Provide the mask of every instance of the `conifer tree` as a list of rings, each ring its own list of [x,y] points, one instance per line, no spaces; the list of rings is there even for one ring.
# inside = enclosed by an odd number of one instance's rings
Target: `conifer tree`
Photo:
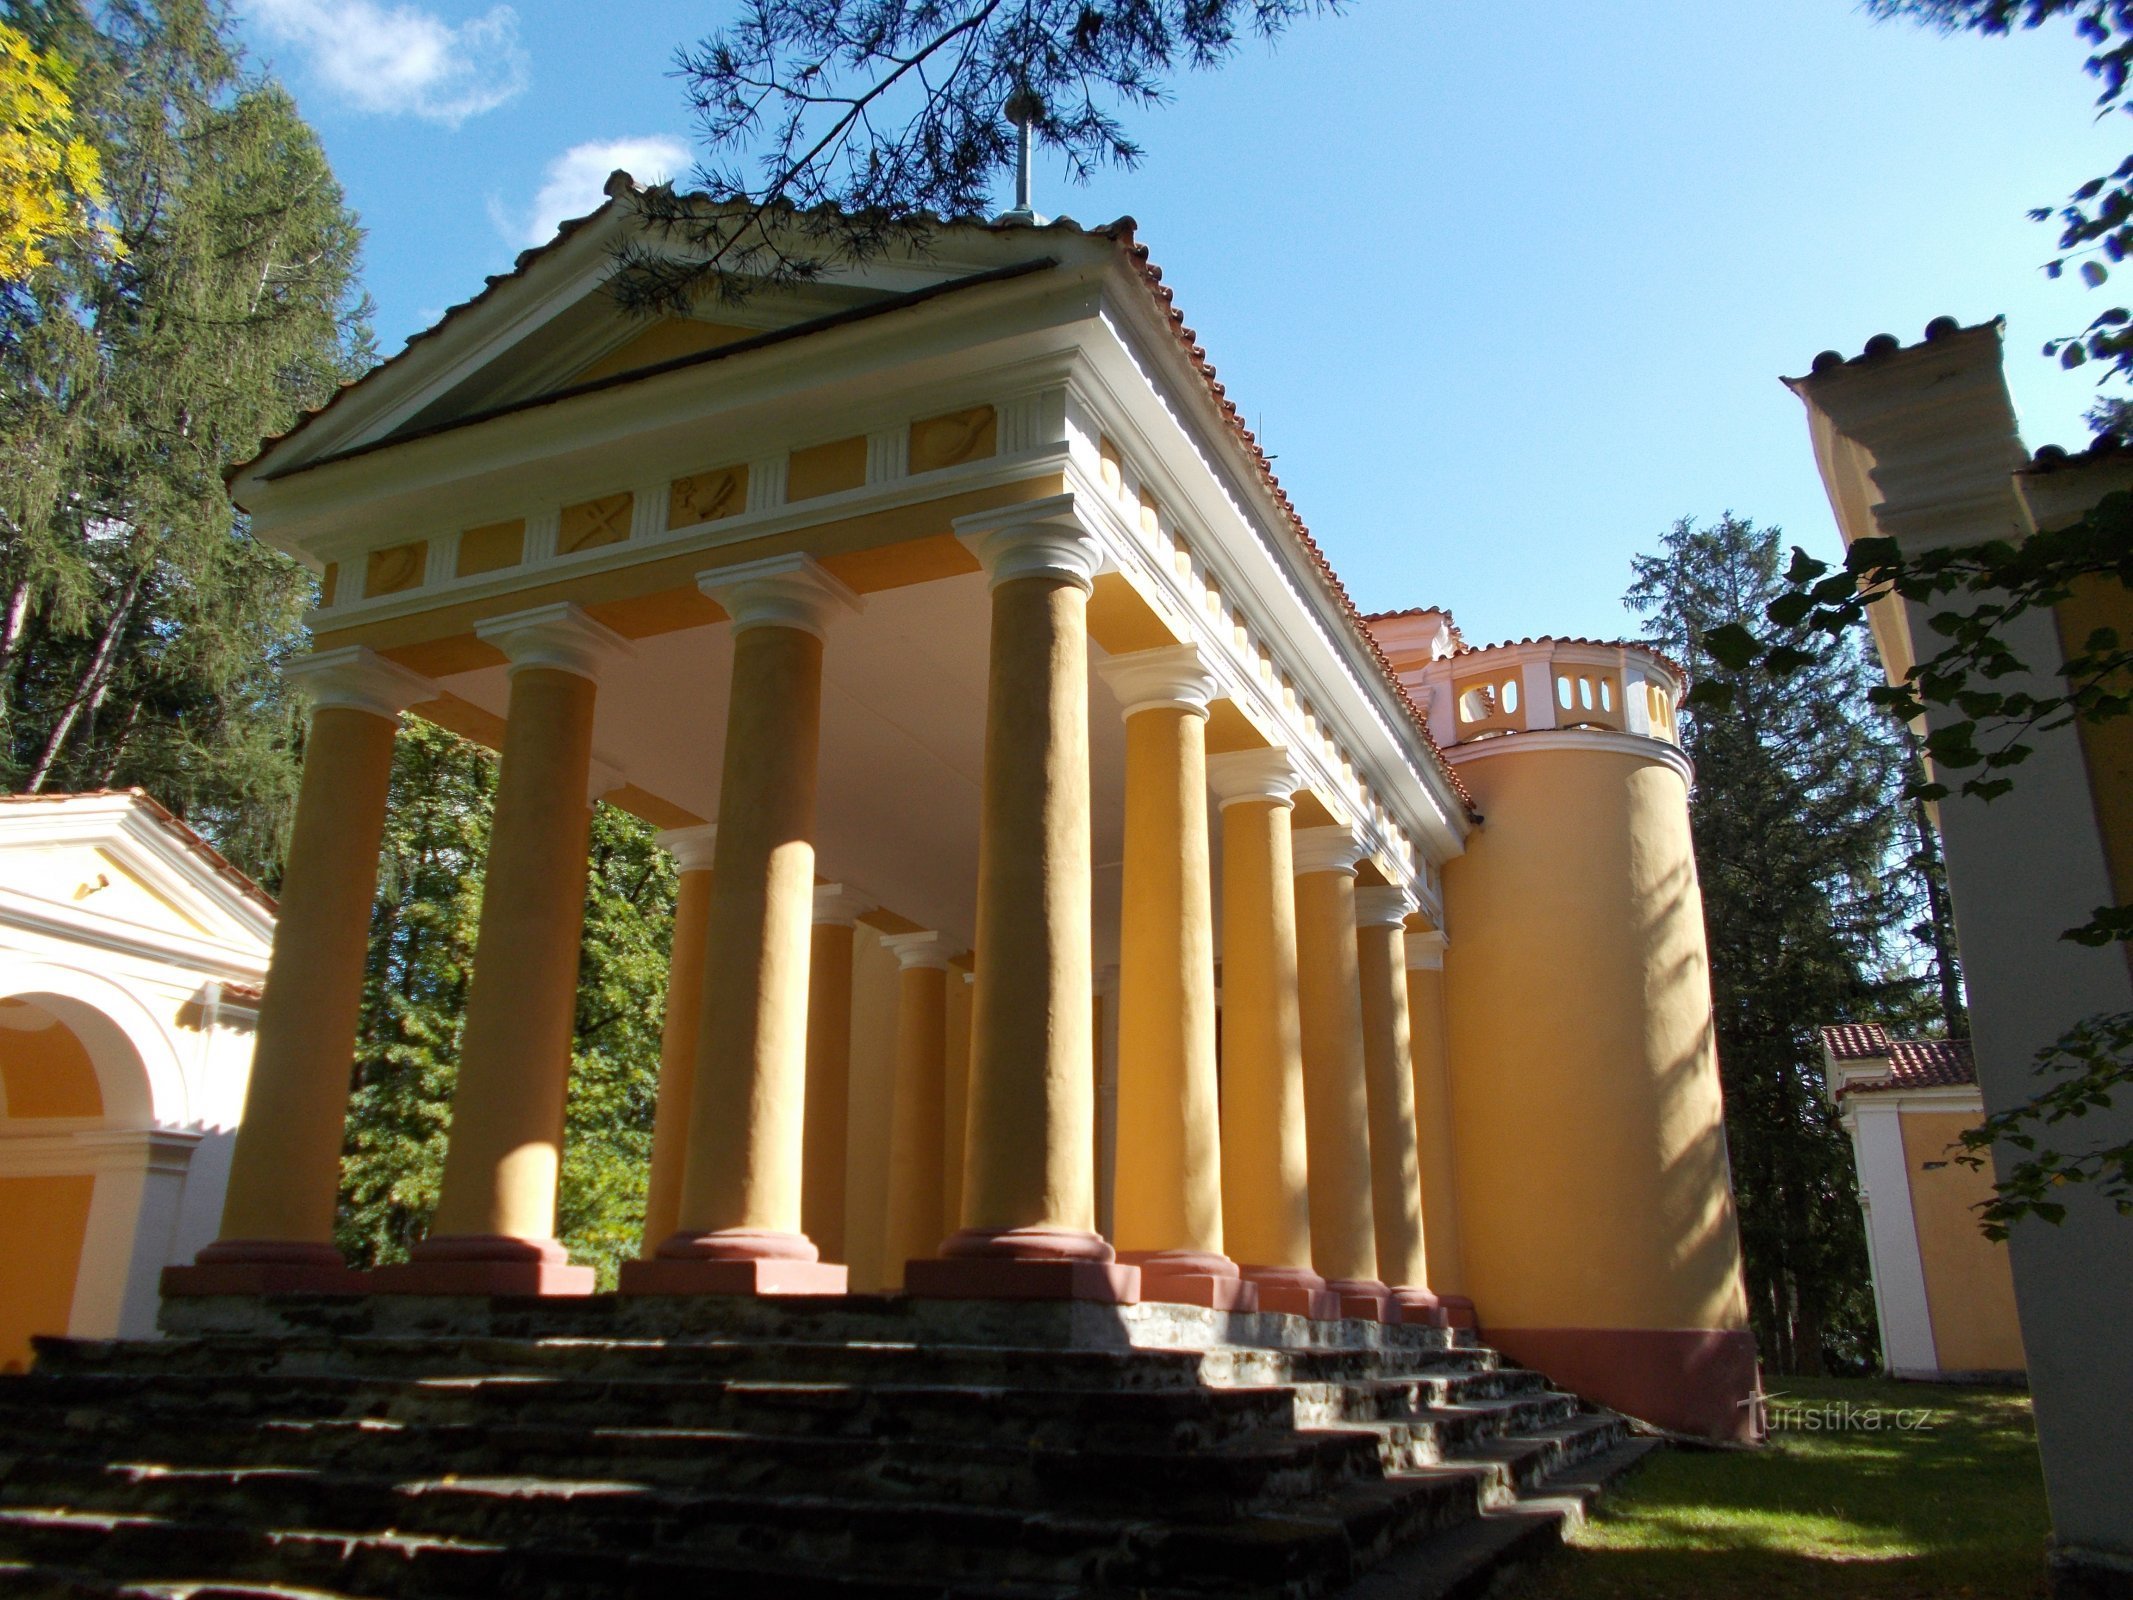
[[[1779,531],[1727,515],[1707,527],[1684,518],[1663,538],[1661,554],[1637,557],[1627,603],[1649,619],[1655,642],[1697,677],[1729,677],[1732,693],[1723,710],[1695,709],[1682,719],[1682,745],[1697,769],[1691,815],[1707,924],[1726,1121],[1754,1326],[1765,1362],[1781,1372],[1814,1373],[1871,1361],[1876,1344],[1861,1216],[1849,1144],[1822,1097],[1818,1025],[1854,1019],[1917,1027],[1930,1015],[1929,988],[1913,970],[1912,920],[1922,906],[1905,866],[1910,844],[1901,796],[1905,756],[1901,730],[1867,701],[1873,677],[1854,639],[1817,643],[1811,664],[1790,681],[1721,666],[1704,647],[1705,635],[1724,624],[1757,617],[1783,587]]]
[[[90,11],[74,0],[36,5],[7,0],[7,20],[75,64],[75,117],[100,159],[115,250],[92,240],[54,247],[51,260],[0,291],[0,534],[0,765],[9,787],[34,791],[142,783],[254,871],[270,872],[294,787],[296,724],[278,683],[281,658],[297,647],[313,584],[299,564],[252,541],[224,495],[222,472],[364,365],[369,346],[355,277],[360,233],[315,137],[279,86],[249,77],[217,14],[197,0],[117,0]]]

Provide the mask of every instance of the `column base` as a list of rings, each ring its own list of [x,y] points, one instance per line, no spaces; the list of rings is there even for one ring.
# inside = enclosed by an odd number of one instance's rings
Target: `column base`
[[[333,1246],[311,1242],[242,1239],[216,1241],[199,1252],[193,1263],[165,1267],[160,1276],[160,1293],[166,1297],[289,1294],[357,1295],[365,1291],[365,1275],[348,1267]]]
[[[1445,1326],[1452,1329],[1465,1330],[1476,1330],[1480,1325],[1477,1309],[1468,1297],[1454,1295],[1439,1296],[1439,1305],[1446,1318]]]
[[[1122,1252],[1120,1263],[1140,1268],[1140,1301],[1201,1306],[1220,1311],[1253,1312],[1261,1309],[1258,1288],[1241,1277],[1237,1265],[1225,1256],[1209,1252],[1180,1251]]]
[[[1308,1268],[1246,1265],[1241,1268],[1241,1276],[1256,1288],[1259,1311],[1281,1313],[1324,1321],[1337,1320],[1341,1314],[1339,1297],[1327,1288],[1324,1279]]]
[[[1489,1342],[1521,1365],[1545,1372],[1556,1386],[1662,1428],[1717,1439],[1751,1442],[1759,1436],[1758,1366],[1753,1335],[1746,1331],[1708,1329],[1490,1328]]]
[[[1117,1263],[1110,1245],[1097,1233],[1061,1228],[1031,1227],[1004,1229],[963,1229],[943,1243],[941,1257],[909,1261],[905,1268],[904,1291],[908,1297],[938,1299],[1077,1300],[1103,1304],[1134,1304],[1140,1299],[1140,1269]]]
[[[1328,1280],[1327,1288],[1339,1298],[1340,1316],[1345,1319],[1397,1323],[1400,1319],[1391,1289],[1381,1282],[1374,1280]]]
[[[449,1235],[427,1238],[412,1249],[409,1262],[376,1269],[367,1276],[370,1293],[433,1296],[582,1296],[594,1293],[597,1276],[592,1268],[571,1265],[561,1245],[552,1239],[536,1240],[505,1236]]]
[[[845,1265],[787,1259],[679,1259],[663,1257],[625,1262],[620,1269],[618,1290],[624,1295],[839,1296],[847,1293],[848,1273]]]
[[[1451,1326],[1440,1298],[1424,1287],[1406,1286],[1394,1286],[1391,1292],[1393,1302],[1399,1313],[1398,1321],[1403,1325],[1445,1328]]]

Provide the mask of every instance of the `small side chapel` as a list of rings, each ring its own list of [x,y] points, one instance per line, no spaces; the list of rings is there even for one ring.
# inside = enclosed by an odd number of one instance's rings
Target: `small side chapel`
[[[1756,1383],[1724,1137],[1673,663],[1639,645],[1547,638],[1476,648],[1437,610],[1362,617],[1276,480],[1129,223],[943,223],[925,247],[686,318],[631,320],[602,287],[637,218],[625,173],[606,201],[231,474],[254,533],[321,573],[314,651],[290,669],[315,706],[277,936],[219,1237],[165,1277],[165,1296],[589,1294],[553,1236],[590,805],[615,804],[660,826],[682,869],[644,1251],[622,1274],[622,1297],[898,1294],[950,1301],[1058,1299],[1486,1328],[1491,1343],[1591,1398],[1684,1431],[1743,1436]],[[349,1067],[394,730],[409,710],[502,752],[498,800],[441,1200],[429,1235],[406,1265],[353,1274],[330,1243]]]

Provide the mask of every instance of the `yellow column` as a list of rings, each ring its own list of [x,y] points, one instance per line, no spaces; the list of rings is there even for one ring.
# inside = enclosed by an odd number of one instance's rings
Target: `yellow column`
[[[1443,971],[1446,937],[1442,932],[1411,926],[1406,939],[1407,985],[1423,1212],[1431,1282],[1451,1327],[1476,1326],[1473,1303],[1466,1297],[1453,1150],[1452,1112],[1446,1042]]]
[[[656,1260],[626,1263],[621,1280],[626,1293],[841,1293],[846,1269],[823,1262],[802,1228],[809,964],[814,888],[814,827],[824,635],[832,616],[860,602],[810,558],[791,555],[704,574],[699,584],[733,619],[733,658],[703,984],[703,1021],[677,1232],[660,1246]]]
[[[717,825],[712,823],[658,833],[656,842],[676,857],[679,875],[662,1037],[660,1071],[641,1254],[648,1259],[677,1225],[686,1136],[692,1099],[701,1007],[701,981],[708,916],[711,872]]]
[[[855,926],[859,915],[873,907],[838,883],[815,887],[809,960],[802,1205],[802,1230],[816,1245],[822,1260],[846,1263],[846,1183]]]
[[[898,959],[900,967],[895,1079],[889,1135],[889,1190],[885,1229],[887,1270],[900,1280],[905,1263],[932,1256],[948,1229],[942,1206],[946,1105],[948,952],[938,932],[921,931],[889,937],[882,942]]]
[[[1300,1011],[1303,1049],[1313,1264],[1340,1298],[1344,1316],[1383,1319],[1392,1302],[1377,1270],[1369,1123],[1354,900],[1356,866],[1362,850],[1349,827],[1318,827],[1294,832]]]
[[[559,603],[477,624],[477,634],[509,659],[510,693],[477,940],[444,1174],[429,1236],[410,1252],[410,1262],[374,1274],[380,1291],[434,1294],[577,1294],[594,1288],[592,1269],[572,1266],[552,1233],[575,1014],[591,802],[593,719],[597,676],[631,647],[572,605]]]
[[[1373,1183],[1373,1208],[1379,1277],[1389,1284],[1402,1322],[1443,1326],[1446,1319],[1428,1282],[1418,1149],[1406,975],[1405,920],[1416,908],[1415,898],[1405,887],[1373,885],[1355,890],[1360,991],[1363,1018]]]
[[[1224,1253],[1205,729],[1214,682],[1191,645],[1120,654],[1098,668],[1125,710],[1127,752],[1119,988],[1119,1114],[1113,1237],[1121,1257],[1142,1267],[1142,1299],[1256,1310],[1256,1296]]]
[[[1092,538],[1076,521],[1070,495],[957,522],[989,575],[992,608],[977,910],[976,993],[961,1229],[942,1244],[943,1259],[915,1262],[906,1271],[907,1292],[947,1298],[1052,1297],[1118,1302],[1138,1294],[1138,1272],[1114,1264],[1111,1248],[1093,1228],[1093,1086],[1090,908],[1091,884],[1086,605],[1101,558]]]
[[[967,1118],[971,1026],[975,978],[971,971],[957,970],[949,977],[946,1038],[947,1056],[944,1104],[942,1212],[945,1229],[960,1217]]]
[[[360,1281],[346,1270],[332,1240],[344,1122],[394,743],[401,709],[435,697],[434,685],[365,648],[353,647],[300,658],[284,669],[289,680],[311,698],[313,711],[243,1118],[233,1150],[219,1239],[199,1253],[196,1265],[167,1269],[163,1291],[174,1294],[354,1291]]]
[[[1302,1035],[1298,996],[1298,955],[1291,827],[1297,775],[1286,751],[1279,748],[1219,754],[1208,759],[1209,783],[1220,800],[1222,817],[1222,1165],[1225,1236],[1247,1279],[1257,1285],[1261,1309],[1322,1318],[1338,1316],[1339,1302],[1312,1266]]]

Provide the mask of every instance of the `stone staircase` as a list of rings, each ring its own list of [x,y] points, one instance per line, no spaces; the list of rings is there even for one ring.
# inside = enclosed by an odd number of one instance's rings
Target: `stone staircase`
[[[43,1341],[32,1374],[0,1380],[0,1597],[507,1596],[520,1600],[650,1595],[928,1597],[1445,1595],[1479,1591],[1502,1560],[1543,1545],[1649,1443],[1528,1371],[1439,1331],[1153,1306],[980,1305],[877,1300],[329,1301],[172,1302],[173,1337],[154,1343]]]

